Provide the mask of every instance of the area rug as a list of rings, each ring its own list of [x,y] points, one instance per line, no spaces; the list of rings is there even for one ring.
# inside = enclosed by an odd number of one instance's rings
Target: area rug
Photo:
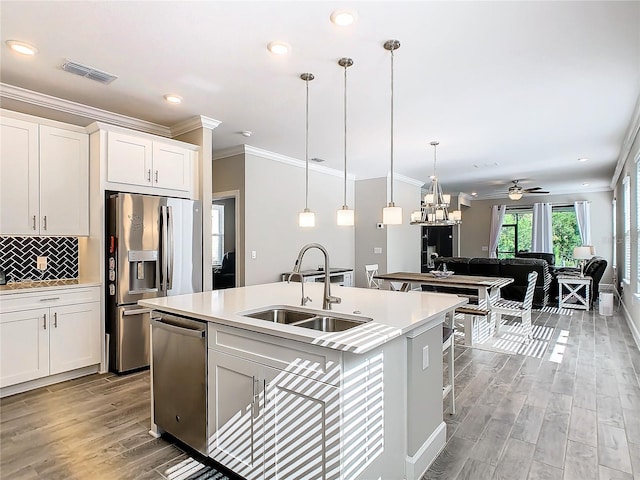
[[[533,338],[527,343],[524,335],[524,331],[520,319],[506,316],[503,316],[503,321],[500,331],[500,336],[496,337],[491,330],[489,322],[482,322],[482,328],[479,337],[479,341],[470,346],[464,345],[464,332],[463,327],[456,329],[454,340],[457,346],[468,348],[473,348],[500,353],[515,355],[523,355],[538,358],[542,358],[550,343],[554,329],[554,327],[533,324],[532,331]],[[456,315],[456,324],[461,326],[463,317]]]

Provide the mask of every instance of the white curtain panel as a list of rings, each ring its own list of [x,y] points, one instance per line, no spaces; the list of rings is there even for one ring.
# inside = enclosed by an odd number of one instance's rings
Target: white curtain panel
[[[532,252],[553,253],[552,228],[552,207],[551,203],[535,203],[533,206],[532,233]]]
[[[490,258],[497,258],[496,252],[501,229],[506,211],[506,205],[494,205],[492,207],[491,226],[489,244],[489,248]]]
[[[582,245],[592,245],[591,238],[590,204],[590,202],[586,201],[576,201],[574,204],[578,226],[582,242]]]

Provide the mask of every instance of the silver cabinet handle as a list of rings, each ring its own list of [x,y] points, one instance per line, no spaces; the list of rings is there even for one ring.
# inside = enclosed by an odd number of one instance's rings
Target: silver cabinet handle
[[[54,312],[54,328],[57,328],[57,312]]]
[[[155,183],[159,182],[158,181],[158,170],[156,170],[155,173]]]
[[[43,229],[46,230],[47,230],[47,218],[46,214],[43,218]]]
[[[147,181],[150,182],[151,182],[151,169],[149,169],[147,173]]]
[[[43,316],[43,329],[45,330],[47,329],[46,324],[46,317],[47,317],[45,313]]]
[[[53,301],[58,300],[61,298],[59,297],[50,297],[48,298],[42,298],[38,301],[44,302],[45,301]]]
[[[32,228],[35,232],[36,228],[36,217],[37,216],[33,215],[32,220]]]

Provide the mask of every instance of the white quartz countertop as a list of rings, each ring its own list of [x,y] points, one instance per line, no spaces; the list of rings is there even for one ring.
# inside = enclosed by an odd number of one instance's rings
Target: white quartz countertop
[[[413,330],[433,328],[442,322],[442,314],[466,303],[467,299],[453,295],[413,291],[402,292],[331,285],[331,294],[342,298],[342,303],[332,305],[332,314],[343,314],[352,317],[369,317],[371,321],[342,332],[324,332],[247,317],[241,314],[275,306],[287,306],[300,309],[301,283],[279,282],[275,283],[144,300],[137,302],[142,306],[212,322],[350,352],[363,353],[401,335],[410,335]],[[327,314],[322,309],[323,283],[305,283],[305,294],[313,299],[304,309]]]

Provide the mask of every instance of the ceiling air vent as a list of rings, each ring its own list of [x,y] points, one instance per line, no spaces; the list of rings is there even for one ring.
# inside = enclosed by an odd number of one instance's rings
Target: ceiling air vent
[[[96,69],[95,68],[71,61],[67,61],[62,65],[62,69],[67,72],[74,74],[105,84],[109,84],[119,77]]]

